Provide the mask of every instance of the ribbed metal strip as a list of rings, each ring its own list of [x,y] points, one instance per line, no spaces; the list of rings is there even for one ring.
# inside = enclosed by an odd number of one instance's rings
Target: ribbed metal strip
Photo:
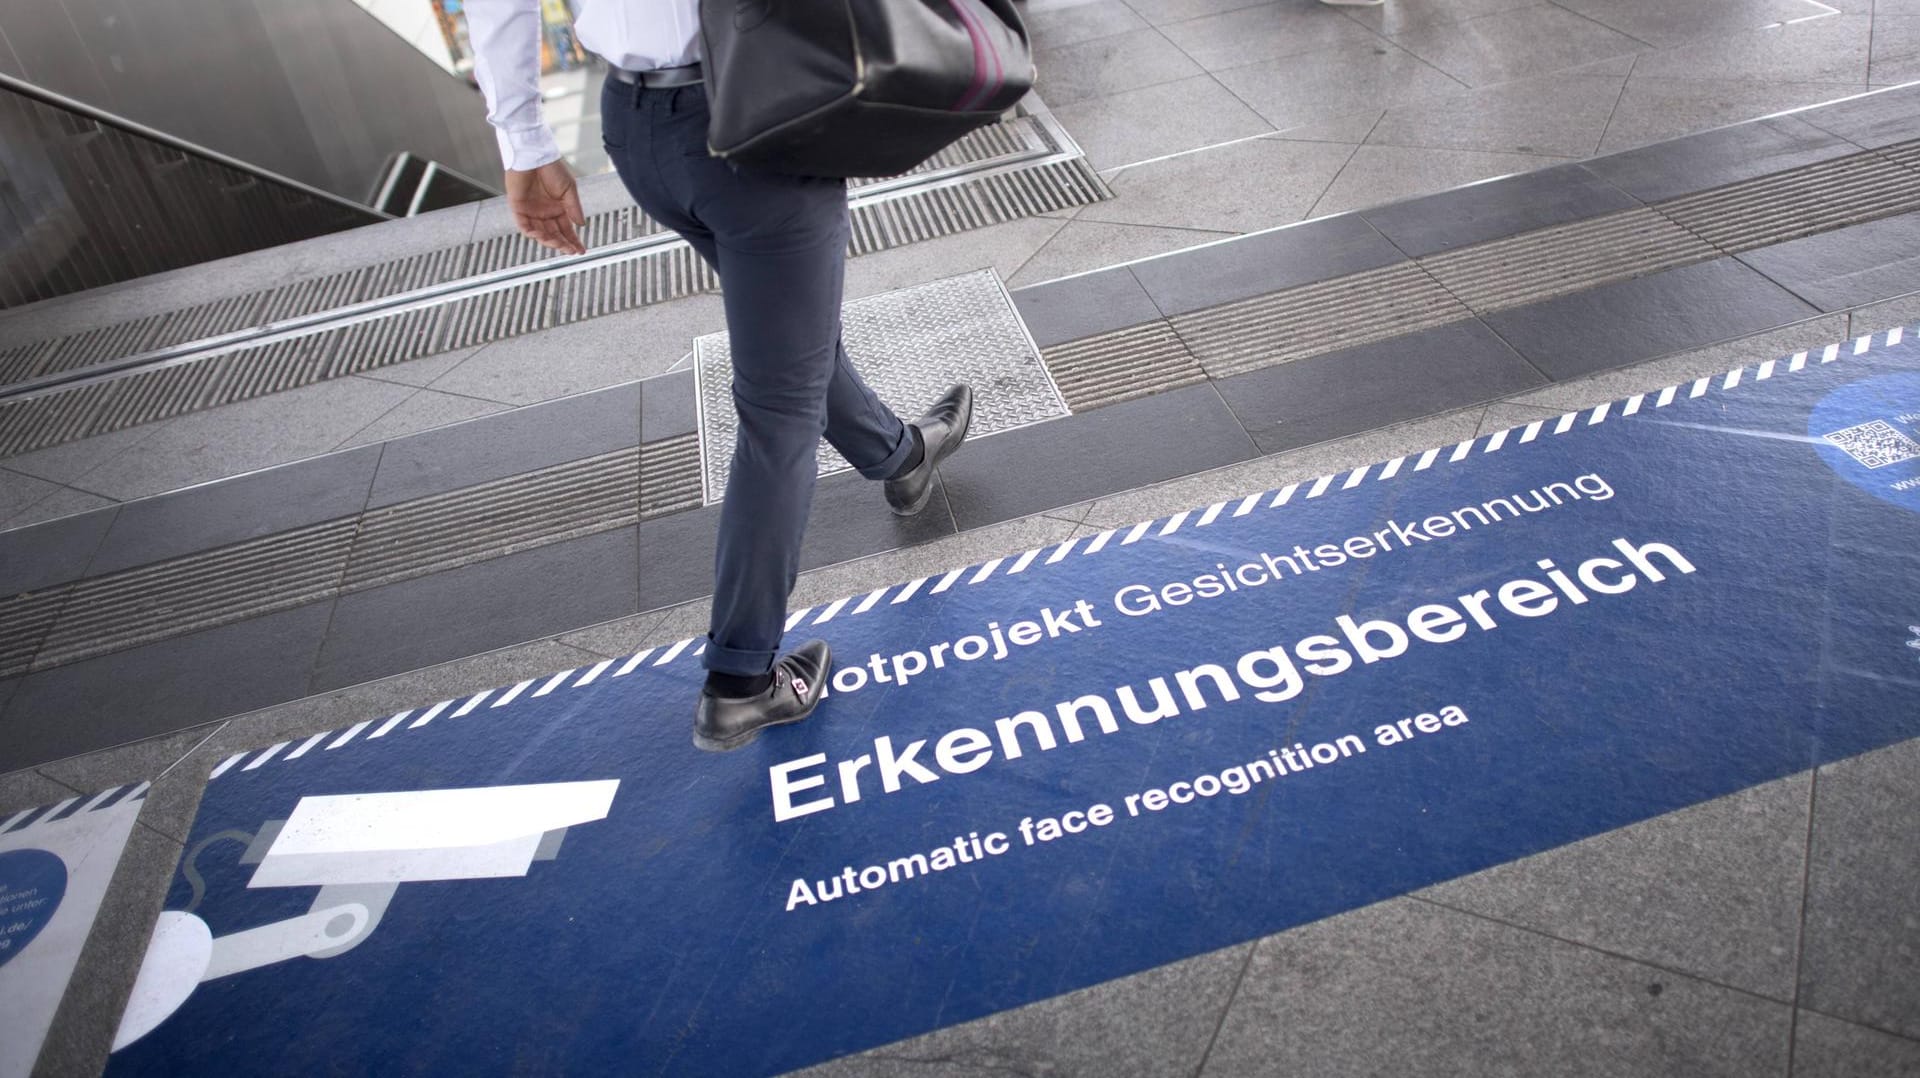
[[[147,347],[151,349],[165,348],[241,330],[256,324],[255,315],[264,302],[264,293],[249,293],[203,304],[169,315]]]
[[[1031,216],[1086,205],[1109,197],[1104,184],[1086,161],[1078,159],[985,176],[862,205],[852,211],[850,253],[856,256]]]
[[[0,599],[0,678],[28,672],[33,657],[56,619],[71,588],[63,586]]]
[[[551,327],[554,323],[554,299],[558,283],[553,280],[540,280],[492,291],[444,305],[433,352],[455,350]]]
[[[28,343],[0,351],[0,384],[23,381],[44,373],[58,343],[56,339]]]
[[[639,519],[639,449],[631,448],[365,513],[342,588],[353,591],[439,571],[535,547],[632,524]]]
[[[718,279],[710,267],[687,246],[677,246],[640,258],[624,260],[556,279],[555,324],[567,324],[718,289]]]
[[[1791,240],[1856,223],[1920,209],[1920,171],[1872,152],[1825,161],[1789,172],[1756,178],[1657,205],[1659,212],[1725,252],[1734,253]]]
[[[640,474],[640,517],[646,519],[696,508],[702,503],[702,483],[699,436],[692,432],[678,437],[642,444],[639,448]]]
[[[131,321],[101,327],[60,338],[46,369],[52,371],[75,369],[146,350],[168,316],[163,313]]]
[[[260,616],[329,597],[337,589],[357,522],[341,519],[76,583],[61,614],[32,663],[35,670]]]
[[[1205,381],[1208,375],[1169,323],[1156,321],[1062,344],[1044,350],[1041,355],[1070,409],[1076,413]]]
[[[1416,263],[1406,262],[1195,312],[1172,319],[1172,325],[1208,374],[1217,378],[1374,341],[1411,333],[1470,317],[1472,313]]]
[[[1033,120],[1027,117],[1018,117],[986,128],[978,129],[940,151],[905,175],[918,175],[1009,156],[1038,148],[1051,148],[1051,143]],[[891,181],[892,177],[857,178],[849,183],[851,190]]]
[[[1718,257],[1719,250],[1652,209],[1636,208],[1420,259],[1420,265],[1477,312],[1487,313]]]

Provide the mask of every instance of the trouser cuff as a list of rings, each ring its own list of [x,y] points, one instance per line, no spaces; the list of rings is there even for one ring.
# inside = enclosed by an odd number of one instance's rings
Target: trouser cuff
[[[711,671],[741,676],[756,676],[769,672],[777,655],[777,649],[762,650],[731,648],[717,644],[709,632],[706,645],[701,657],[704,668]]]

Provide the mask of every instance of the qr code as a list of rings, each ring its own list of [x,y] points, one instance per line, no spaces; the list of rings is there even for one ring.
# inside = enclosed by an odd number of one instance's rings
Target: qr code
[[[1876,420],[1826,434],[1825,439],[1842,450],[1866,468],[1874,469],[1920,458],[1920,442],[1915,441],[1902,431],[1883,420]]]

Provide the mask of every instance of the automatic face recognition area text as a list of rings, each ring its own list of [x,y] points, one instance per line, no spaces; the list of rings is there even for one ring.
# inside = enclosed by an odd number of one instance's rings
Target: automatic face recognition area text
[[[1920,517],[1906,483],[1920,466],[1858,431],[1920,413],[1920,351],[1909,342],[1823,362],[1803,356],[1401,459],[1045,547],[795,614],[793,640],[823,635],[846,660],[817,714],[721,757],[688,745],[685,715],[702,677],[693,640],[454,699],[233,758],[207,786],[167,908],[202,920],[217,944],[359,904],[379,926],[348,949],[314,937],[300,958],[242,970],[216,962],[178,1008],[112,1057],[111,1073],[497,1072],[506,1060],[561,1073],[776,1074],[1260,937],[1920,734]],[[450,790],[565,789],[618,781],[618,797],[556,820],[496,812],[512,842],[467,848],[473,877],[401,883],[390,892],[254,885],[251,850],[309,803]],[[341,849],[324,867],[352,875],[360,855]]]

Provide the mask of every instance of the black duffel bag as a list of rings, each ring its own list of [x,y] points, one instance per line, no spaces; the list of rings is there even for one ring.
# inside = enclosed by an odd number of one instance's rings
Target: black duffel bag
[[[1010,0],[701,0],[702,40],[710,114],[708,148],[717,157],[786,174],[840,177],[890,176],[908,171],[972,130],[992,124],[1031,88],[1034,72],[1026,31]]]

